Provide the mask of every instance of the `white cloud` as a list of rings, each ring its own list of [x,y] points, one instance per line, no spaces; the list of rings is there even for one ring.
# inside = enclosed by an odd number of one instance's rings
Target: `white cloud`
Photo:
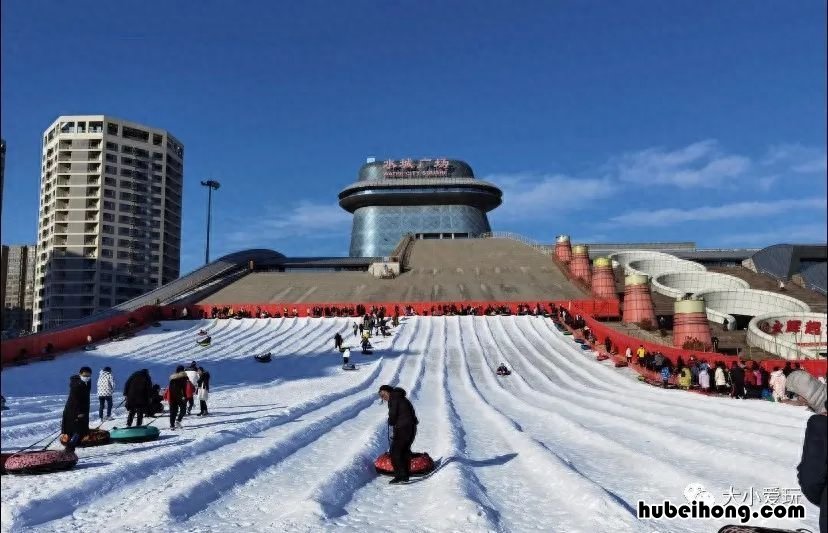
[[[613,223],[631,226],[671,225],[688,222],[699,222],[738,218],[753,218],[779,214],[795,210],[817,209],[826,210],[826,201],[823,197],[811,199],[793,199],[764,202],[760,201],[741,202],[716,206],[707,206],[683,209],[679,208],[668,208],[664,209],[631,211],[610,219]]]
[[[719,187],[729,182],[733,178],[744,175],[751,167],[751,160],[745,156],[724,154],[717,141],[710,139],[694,143],[674,151],[668,151],[660,147],[651,148],[623,155],[610,161],[608,168],[620,181],[645,185],[673,185],[681,188],[700,187]]]
[[[281,241],[292,239],[322,239],[333,238],[342,239],[350,233],[352,216],[336,204],[323,204],[304,201],[287,210],[259,215],[250,213],[242,220],[237,220],[231,225],[240,229],[220,233],[215,236],[222,247],[234,251],[241,249],[261,247],[268,248]]]
[[[503,204],[492,213],[492,218],[503,218],[511,220],[534,219],[548,219],[554,217],[560,211],[565,210],[570,211],[582,209],[591,209],[595,207],[591,202],[613,196],[618,186],[608,179],[578,178],[559,174],[549,175],[542,175],[527,173],[488,175],[483,180],[497,184],[503,191]]]
[[[770,147],[767,153],[760,163],[764,166],[771,166],[775,165],[782,166],[786,169],[798,173],[825,173],[828,168],[826,153],[824,149],[804,146],[800,144],[782,144]]]

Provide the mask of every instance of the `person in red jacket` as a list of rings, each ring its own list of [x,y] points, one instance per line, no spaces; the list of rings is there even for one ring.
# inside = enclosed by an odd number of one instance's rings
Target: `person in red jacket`
[[[171,374],[167,392],[167,398],[170,408],[170,429],[173,430],[177,427],[181,427],[181,422],[186,412],[187,404],[187,387],[189,384],[190,390],[190,395],[192,398],[192,386],[183,366],[178,366],[175,373]]]

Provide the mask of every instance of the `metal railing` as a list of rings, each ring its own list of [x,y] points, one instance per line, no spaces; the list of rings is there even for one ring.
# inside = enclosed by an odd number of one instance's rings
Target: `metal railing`
[[[510,232],[488,232],[480,235],[479,238],[487,239],[496,238],[513,240],[524,244],[545,255],[554,255],[554,247],[549,245],[540,244],[522,235]]]

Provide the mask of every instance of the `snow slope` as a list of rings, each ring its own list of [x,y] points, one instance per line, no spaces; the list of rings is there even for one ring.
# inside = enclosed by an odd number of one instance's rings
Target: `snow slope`
[[[2,389],[10,408],[2,413],[2,447],[5,452],[52,439],[59,426],[69,376],[85,364],[95,370],[111,365],[119,391],[130,372],[147,367],[155,381],[165,386],[175,366],[195,360],[212,374],[209,418],[185,417],[183,431],[170,431],[167,418],[155,420],[163,435],[155,442],[79,449],[80,462],[73,471],[35,477],[2,476],[2,531],[424,531],[715,531],[723,521],[638,521],[635,516],[637,501],[685,503],[683,491],[689,483],[699,482],[721,502],[727,489],[794,488],[807,411],[797,407],[754,401],[737,401],[651,387],[636,381],[630,372],[597,362],[544,319],[529,317],[405,318],[390,338],[374,338],[374,356],[351,353],[360,370],[343,373],[332,339],[337,330],[355,347],[349,319],[282,319],[166,322],[125,341],[100,345],[96,351],[69,354],[52,361],[3,370]],[[427,451],[443,466],[429,478],[404,486],[390,486],[373,471],[373,459],[387,449],[386,409],[375,393],[382,383],[398,384],[408,391],[421,422],[413,449]],[[807,521],[767,520],[766,525],[816,528],[817,509],[809,504]],[[195,346],[195,333],[204,327],[214,338],[209,349]],[[501,361],[514,370],[510,377],[498,377],[492,371]],[[275,356],[271,364],[256,363],[251,357],[268,350]],[[103,428],[124,424],[123,408]],[[94,387],[92,420],[97,423]]]

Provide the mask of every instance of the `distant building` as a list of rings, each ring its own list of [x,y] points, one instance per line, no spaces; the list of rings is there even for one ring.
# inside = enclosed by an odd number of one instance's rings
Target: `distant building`
[[[403,236],[411,233],[416,239],[445,239],[472,238],[491,231],[487,214],[502,203],[502,191],[493,184],[476,179],[470,166],[463,161],[442,159],[414,160],[410,159],[377,161],[372,156],[359,170],[357,181],[349,185],[339,193],[339,203],[342,208],[354,214],[350,247],[350,257],[378,257],[390,255]]]
[[[23,331],[29,332],[32,328],[34,284],[34,274],[36,251],[33,245],[2,246],[2,267],[5,277],[3,296],[2,330],[18,332]]]
[[[58,117],[43,133],[42,163],[34,315],[35,328],[39,331],[79,319],[136,297],[179,277],[184,148],[182,144],[166,131],[102,115]]]

